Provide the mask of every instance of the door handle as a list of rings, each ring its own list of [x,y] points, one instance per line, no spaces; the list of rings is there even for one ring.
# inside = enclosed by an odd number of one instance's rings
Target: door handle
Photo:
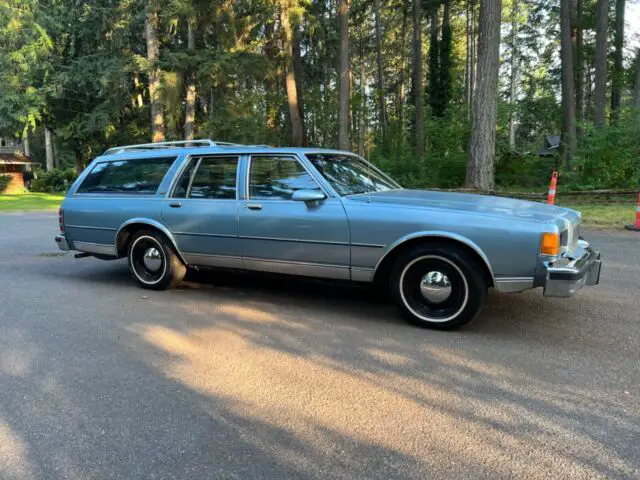
[[[181,204],[183,203],[174,201],[175,202],[170,202],[168,203],[169,207],[174,208],[179,208],[183,205]]]
[[[263,206],[262,204],[246,204],[246,208],[250,209],[251,210],[260,210],[264,207]]]

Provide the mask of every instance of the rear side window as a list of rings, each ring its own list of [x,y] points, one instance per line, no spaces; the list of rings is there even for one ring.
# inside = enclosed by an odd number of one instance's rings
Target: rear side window
[[[221,199],[236,199],[236,179],[237,173],[238,157],[203,157],[199,158],[194,158],[184,171],[177,183],[176,187],[172,196],[176,198]]]
[[[156,158],[114,161],[97,163],[85,178],[76,193],[96,193],[115,194],[119,193],[130,194],[141,194],[152,195],[156,193],[163,179],[176,157]]]

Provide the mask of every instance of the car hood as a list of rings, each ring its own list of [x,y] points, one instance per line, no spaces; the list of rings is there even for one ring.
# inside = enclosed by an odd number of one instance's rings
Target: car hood
[[[438,191],[399,189],[395,190],[349,196],[351,200],[368,202],[372,204],[396,204],[400,206],[446,209],[485,215],[525,219],[538,222],[552,222],[561,227],[568,221],[572,223],[580,223],[580,214],[574,210],[542,203],[497,196]]]

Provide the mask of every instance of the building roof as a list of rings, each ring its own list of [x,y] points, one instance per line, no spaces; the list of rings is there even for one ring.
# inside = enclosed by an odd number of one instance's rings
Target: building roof
[[[0,153],[0,165],[6,165],[10,164],[15,165],[25,165],[38,164],[38,162],[33,162],[30,157],[28,157],[20,153]]]

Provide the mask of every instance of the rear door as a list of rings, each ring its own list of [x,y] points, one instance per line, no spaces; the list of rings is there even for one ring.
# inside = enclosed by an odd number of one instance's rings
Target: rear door
[[[237,218],[238,206],[237,194],[239,155],[221,155],[195,156],[187,160],[170,194],[162,206],[162,220],[174,235],[179,249],[187,263],[195,265],[229,267],[238,268],[242,267],[240,245],[238,239],[238,222]]]

